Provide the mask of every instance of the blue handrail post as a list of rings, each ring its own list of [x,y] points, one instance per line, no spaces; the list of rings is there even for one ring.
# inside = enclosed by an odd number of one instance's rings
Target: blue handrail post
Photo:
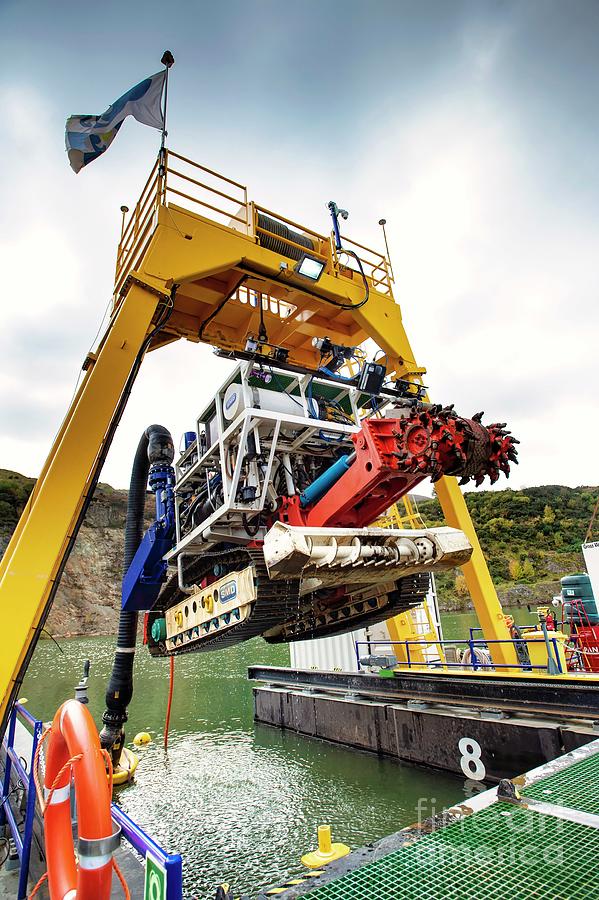
[[[28,895],[28,882],[30,858],[35,818],[36,790],[34,778],[35,757],[42,731],[42,725],[41,721],[36,721],[33,730],[31,754],[31,764],[29,768],[29,781],[27,791],[27,798],[20,869],[18,895],[17,900],[25,900]]]
[[[563,674],[563,671],[559,651],[557,640],[559,640],[555,637],[551,639],[553,646],[554,653],[559,674]]]
[[[5,772],[3,784],[3,796],[0,805],[0,824],[7,827],[17,849],[20,867],[17,900],[26,900],[28,893],[29,866],[34,827],[36,795],[34,778],[33,774],[35,755],[41,737],[43,725],[21,704],[15,702],[10,715],[8,731],[3,743],[5,754]],[[21,717],[32,730],[31,734],[32,742],[29,763],[23,763],[14,748],[17,717]],[[22,833],[10,800],[13,790],[10,783],[14,774],[27,797],[25,816]]]
[[[474,642],[471,638],[468,643],[470,649],[471,657],[471,662],[473,670],[476,671],[478,667],[476,654],[475,653]]]
[[[405,644],[406,648],[406,656],[408,668],[412,668],[411,667],[410,646],[408,641],[406,640]]]
[[[5,762],[5,774],[3,782],[2,797],[8,798],[10,791],[11,769],[11,758],[7,751]],[[17,708],[14,704],[10,717],[6,743],[8,747],[14,747],[14,740],[16,724]],[[6,799],[0,804],[0,826],[6,826],[7,822],[7,818],[5,808],[5,802],[9,801]]]

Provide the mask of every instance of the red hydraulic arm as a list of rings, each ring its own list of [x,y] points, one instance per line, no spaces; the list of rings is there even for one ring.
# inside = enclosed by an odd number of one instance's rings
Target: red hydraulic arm
[[[458,416],[451,407],[434,406],[424,409],[415,409],[404,417],[363,420],[361,431],[353,436],[354,452],[348,468],[317,502],[303,507],[301,494],[285,498],[278,517],[289,524],[308,527],[364,527],[370,525],[394,503],[429,476],[433,482],[445,475],[459,476],[462,484],[472,480],[479,485],[487,474],[492,484],[498,479],[500,470],[509,475],[511,461],[517,463],[516,440],[505,429],[505,423],[481,425],[482,413],[467,419]]]

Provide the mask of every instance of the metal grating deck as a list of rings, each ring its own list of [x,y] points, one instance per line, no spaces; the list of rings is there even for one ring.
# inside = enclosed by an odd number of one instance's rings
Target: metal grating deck
[[[569,767],[529,785],[525,785],[520,789],[524,796],[537,800],[577,809],[583,812],[599,815],[599,753],[582,760]]]
[[[495,804],[461,821],[421,838],[414,843],[310,892],[314,900],[457,900],[584,900],[599,897],[599,831],[582,824],[565,821],[504,803]]]

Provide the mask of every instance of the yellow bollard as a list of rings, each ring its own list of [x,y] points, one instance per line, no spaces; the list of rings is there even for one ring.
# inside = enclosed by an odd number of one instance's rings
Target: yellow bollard
[[[349,854],[350,850],[349,846],[342,843],[332,843],[331,825],[322,825],[318,827],[318,849],[305,854],[301,859],[302,864],[310,868],[315,869],[328,864]]]

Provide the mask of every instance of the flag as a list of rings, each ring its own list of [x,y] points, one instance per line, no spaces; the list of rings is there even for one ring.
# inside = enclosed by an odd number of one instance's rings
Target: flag
[[[139,83],[128,91],[110,106],[101,116],[83,115],[72,116],[66,121],[65,142],[70,164],[75,173],[104,153],[113,141],[127,116],[131,115],[141,123],[162,130],[164,126],[164,116],[161,104],[162,93],[167,70],[162,70]]]

